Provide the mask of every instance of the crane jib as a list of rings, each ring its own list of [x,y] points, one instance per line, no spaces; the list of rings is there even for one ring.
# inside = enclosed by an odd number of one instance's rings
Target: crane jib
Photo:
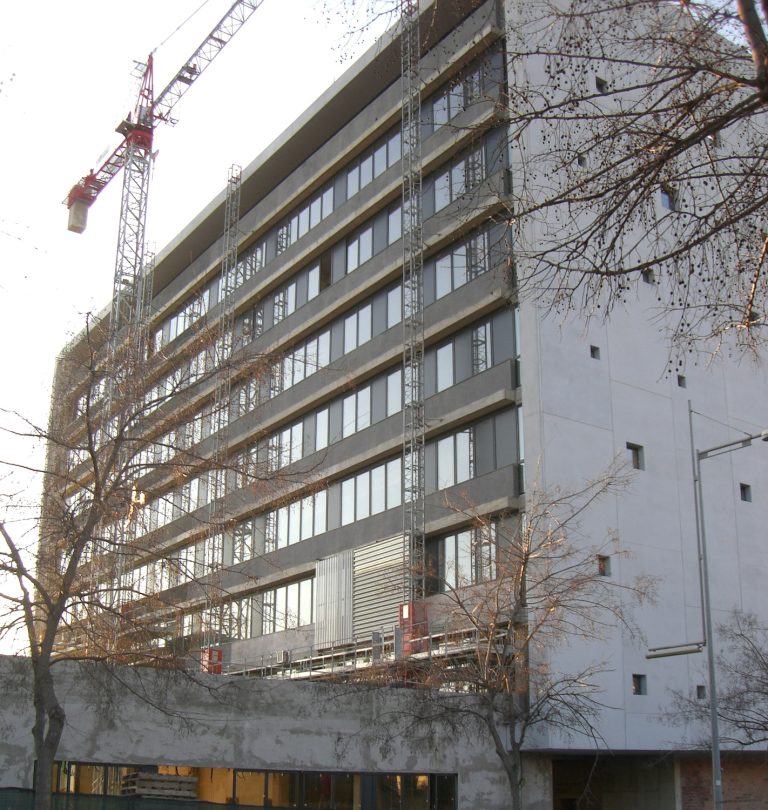
[[[152,54],[148,57],[132,121],[130,117],[118,126],[117,131],[125,137],[123,141],[96,171],[92,170],[82,178],[70,191],[64,201],[70,211],[68,229],[81,234],[86,228],[88,208],[106,186],[125,164],[126,156],[131,146],[149,151],[152,145],[152,133],[156,122],[176,123],[170,113],[177,102],[264,0],[237,0],[183,65],[169,84],[155,97],[152,90]]]

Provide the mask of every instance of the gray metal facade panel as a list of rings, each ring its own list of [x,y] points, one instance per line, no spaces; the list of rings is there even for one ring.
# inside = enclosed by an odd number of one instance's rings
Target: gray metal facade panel
[[[355,637],[359,638],[379,629],[389,629],[398,622],[399,607],[403,599],[403,583],[405,559],[404,537],[398,536],[359,548],[354,551],[354,593],[353,608]]]
[[[316,570],[315,645],[319,650],[352,639],[353,635],[352,613],[353,599],[353,571],[354,557],[351,549],[317,562]]]

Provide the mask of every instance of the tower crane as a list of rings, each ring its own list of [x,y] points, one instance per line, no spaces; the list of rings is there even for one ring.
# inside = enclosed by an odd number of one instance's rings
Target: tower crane
[[[184,63],[170,82],[158,95],[154,94],[152,53],[140,68],[141,83],[134,109],[116,130],[124,139],[98,169],[90,171],[71,189],[64,202],[69,207],[69,230],[79,234],[85,230],[89,208],[112,179],[124,168],[112,301],[105,358],[105,393],[102,404],[102,430],[117,435],[130,419],[130,397],[126,398],[122,392],[142,383],[141,367],[147,356],[146,342],[152,293],[154,259],[146,254],[145,232],[154,129],[159,122],[175,124],[171,114],[175,105],[259,6],[263,0],[236,0],[214,28]],[[135,522],[131,518],[136,496],[135,482],[127,481],[126,487],[127,518],[114,523],[115,568],[112,576],[119,582],[131,550]],[[115,624],[115,644],[119,632]]]
[[[86,229],[88,208],[120,170],[124,169],[110,330],[110,352],[114,351],[118,333],[127,325],[141,331],[142,321],[147,318],[151,291],[151,275],[145,271],[145,228],[154,128],[160,122],[175,124],[171,114],[175,105],[264,0],[236,0],[213,29],[185,62],[165,88],[155,97],[153,86],[153,54],[142,67],[141,83],[134,111],[115,129],[124,139],[98,169],[90,171],[71,189],[65,201],[69,209],[69,230],[80,234]]]

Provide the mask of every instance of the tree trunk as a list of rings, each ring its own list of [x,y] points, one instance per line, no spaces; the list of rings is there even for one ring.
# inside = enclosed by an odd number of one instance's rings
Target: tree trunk
[[[66,717],[63,707],[59,703],[54,686],[50,662],[37,660],[33,665],[35,721],[33,732],[35,746],[36,762],[34,782],[34,810],[50,810],[52,802],[51,788],[53,765],[64,728]]]
[[[511,810],[523,810],[522,791],[522,761],[520,748],[513,735],[511,741],[511,750],[507,750],[498,729],[496,718],[492,709],[485,715],[485,721],[494,743],[495,749],[507,777],[510,789]]]

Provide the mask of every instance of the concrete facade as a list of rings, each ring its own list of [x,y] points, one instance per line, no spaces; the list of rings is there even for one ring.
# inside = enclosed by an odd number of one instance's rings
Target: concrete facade
[[[702,655],[646,661],[646,649],[700,639],[700,606],[688,408],[707,416],[694,422],[696,447],[708,447],[765,428],[768,382],[762,369],[720,361],[686,367],[684,375],[665,373],[668,347],[654,315],[654,285],[639,282],[612,320],[546,317],[534,300],[518,301],[512,270],[524,275],[503,210],[535,139],[511,147],[500,104],[507,81],[525,81],[543,66],[508,64],[504,41],[526,35],[527,18],[515,0],[436,3],[423,29],[429,46],[423,64],[426,506],[427,556],[443,563],[452,539],[468,527],[467,515],[449,504],[466,504],[502,525],[525,509],[525,494],[540,488],[577,489],[634,447],[641,459],[630,489],[590,509],[580,530],[589,546],[615,534],[618,543],[610,574],[620,586],[646,574],[656,579],[657,599],[633,614],[642,637],[612,629],[599,641],[551,649],[552,666],[574,669],[582,663],[605,661],[599,748],[624,757],[602,781],[603,807],[682,809],[681,787],[696,779],[656,760],[702,742],[707,732],[691,723],[668,724],[672,691],[693,695],[706,678]],[[399,40],[389,35],[356,64],[243,172],[228,443],[233,458],[224,511],[231,527],[218,539],[210,534],[205,465],[150,470],[138,484],[148,499],[138,522],[140,552],[123,575],[130,590],[166,604],[161,642],[194,662],[209,645],[220,651],[224,671],[286,675],[286,666],[326,651],[372,646],[374,635],[392,636],[402,598],[402,384]],[[504,778],[488,741],[439,735],[430,745],[406,735],[390,746],[375,737],[377,717],[405,698],[394,692],[344,696],[341,707],[333,686],[218,677],[225,700],[195,685],[174,684],[166,699],[195,706],[189,728],[116,690],[109,722],[93,711],[78,679],[67,669],[62,681],[70,720],[60,759],[89,762],[255,769],[457,774],[458,808],[506,808]],[[217,325],[224,196],[215,199],[157,258],[152,306],[150,384],[158,391],[180,388],[163,407],[188,411],[191,438],[182,448],[203,461],[214,451],[210,413],[215,383],[209,358],[202,374],[194,370],[204,325]],[[736,609],[765,614],[765,578],[766,464],[759,447],[706,463],[704,474],[716,622]],[[544,729],[531,741],[526,790],[530,810],[568,810],[595,741]],[[5,746],[4,785],[30,785],[29,744]],[[83,384],[75,384],[57,400],[77,431]],[[234,470],[252,462],[269,468],[249,478]],[[27,716],[20,703],[11,727],[24,729]],[[745,482],[757,496],[747,503],[739,494]],[[464,573],[474,582],[475,558]]]
[[[69,721],[57,757],[63,761],[94,763],[277,771],[309,771],[355,773],[440,773],[457,775],[458,807],[504,808],[507,803],[507,788],[488,742],[480,738],[460,742],[438,726],[418,738],[403,731],[409,719],[410,690],[353,688],[348,686],[204,675],[142,669],[113,668],[65,663],[54,667],[56,683]],[[6,657],[0,659],[2,695],[0,758],[0,787],[31,787],[34,758],[30,730],[33,722],[28,661]],[[548,808],[548,779],[534,780],[531,809]]]

